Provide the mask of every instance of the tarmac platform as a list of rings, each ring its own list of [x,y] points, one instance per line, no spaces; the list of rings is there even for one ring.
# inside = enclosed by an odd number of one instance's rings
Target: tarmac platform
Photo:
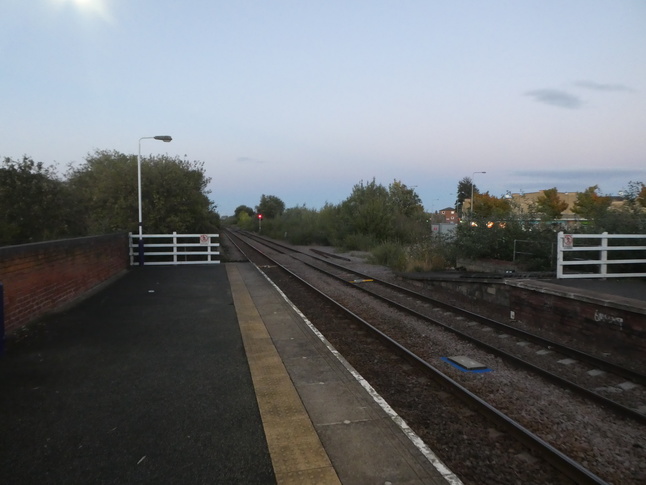
[[[84,483],[245,484],[430,484],[461,483],[396,415],[290,303],[250,262],[218,265],[136,268],[72,307],[41,320],[20,340],[8,342],[6,355],[0,359],[0,464],[3,483],[38,484]]]

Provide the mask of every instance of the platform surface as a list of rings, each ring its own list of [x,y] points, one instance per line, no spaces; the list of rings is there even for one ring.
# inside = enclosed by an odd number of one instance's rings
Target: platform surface
[[[133,269],[117,281],[70,308],[41,320],[22,340],[9,340],[6,355],[0,359],[0,461],[3,483],[40,484],[56,483],[301,484],[366,484],[370,483],[435,484],[460,482],[433,457],[432,452],[406,434],[321,338],[309,327],[308,323],[251,263],[208,266],[148,267]]]

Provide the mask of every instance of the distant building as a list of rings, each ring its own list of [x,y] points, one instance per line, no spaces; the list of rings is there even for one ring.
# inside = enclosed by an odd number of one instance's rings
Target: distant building
[[[443,209],[442,208],[439,212],[444,218],[444,222],[450,224],[456,224],[459,222],[459,218],[457,212],[454,208],[448,207]]]

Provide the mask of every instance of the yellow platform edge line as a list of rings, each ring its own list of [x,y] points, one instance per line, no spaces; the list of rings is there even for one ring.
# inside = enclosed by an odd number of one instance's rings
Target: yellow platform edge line
[[[276,478],[278,485],[289,485],[306,482],[324,485],[336,485],[341,483],[311,421],[275,347],[237,266],[232,264],[225,264],[244,346],[248,361],[255,393]]]

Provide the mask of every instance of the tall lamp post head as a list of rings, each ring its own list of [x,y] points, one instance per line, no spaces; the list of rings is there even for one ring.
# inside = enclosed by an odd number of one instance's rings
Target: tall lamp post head
[[[160,140],[164,142],[170,142],[172,141],[172,137],[167,135],[164,135],[160,136],[154,136],[153,138],[156,140]]]

